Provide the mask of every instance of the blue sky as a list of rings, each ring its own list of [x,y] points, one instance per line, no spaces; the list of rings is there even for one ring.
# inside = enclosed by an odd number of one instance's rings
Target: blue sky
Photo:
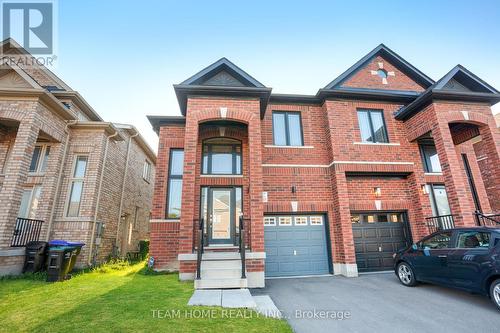
[[[275,92],[312,94],[332,80],[380,43],[384,43],[436,81],[458,63],[463,65],[500,90],[500,1],[471,1],[425,1],[296,1],[199,1],[59,0],[59,63],[55,72],[74,89],[79,91],[105,120],[132,124],[139,128],[152,147],[156,150],[157,139],[145,115],[180,115],[172,84],[180,82],[220,58],[225,56]]]

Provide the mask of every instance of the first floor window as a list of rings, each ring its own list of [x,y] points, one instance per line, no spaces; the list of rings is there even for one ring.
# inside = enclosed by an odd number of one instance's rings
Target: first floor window
[[[30,165],[29,172],[34,173],[42,173],[46,171],[48,163],[48,160],[50,152],[50,146],[44,145],[36,145],[34,150],[33,152],[32,159]]]
[[[358,118],[359,126],[361,134],[361,138],[363,142],[379,143],[385,143],[389,142],[382,110],[358,110]]]
[[[182,149],[171,149],[170,153],[169,174],[167,188],[168,186],[167,203],[167,218],[180,218],[181,214],[182,194],[182,184],[184,152]]]
[[[283,146],[303,146],[303,141],[302,128],[300,112],[288,112],[276,111],[272,113],[273,119],[273,135],[274,145]]]
[[[423,145],[420,145],[420,148],[423,161],[424,165],[424,171],[430,173],[438,173],[442,172],[441,166],[435,145],[427,144]]]
[[[78,217],[80,212],[80,207],[83,193],[84,179],[86,171],[88,158],[87,156],[76,156],[75,162],[71,180],[70,181],[69,198],[68,202],[66,215],[69,217]]]
[[[19,209],[18,216],[20,218],[35,219],[37,218],[36,213],[39,203],[41,192],[41,186],[37,185],[32,188],[28,188],[24,189],[21,200],[21,204]]]

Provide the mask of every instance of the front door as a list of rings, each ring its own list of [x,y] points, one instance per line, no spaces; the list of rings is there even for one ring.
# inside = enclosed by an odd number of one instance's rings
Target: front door
[[[208,195],[208,236],[209,244],[226,244],[230,245],[234,244],[235,226],[234,212],[235,206],[235,197],[234,188],[209,188]]]

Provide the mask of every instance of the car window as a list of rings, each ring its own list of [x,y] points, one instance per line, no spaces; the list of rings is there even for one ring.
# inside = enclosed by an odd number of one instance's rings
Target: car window
[[[458,248],[488,248],[490,243],[490,233],[487,232],[472,231],[468,232],[460,232],[458,236]]]
[[[421,242],[421,247],[424,248],[436,249],[449,248],[451,243],[451,239],[452,233],[451,231],[447,231],[435,235]]]

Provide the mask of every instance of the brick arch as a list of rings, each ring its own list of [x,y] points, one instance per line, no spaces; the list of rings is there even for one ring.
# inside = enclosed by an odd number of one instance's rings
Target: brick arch
[[[219,137],[229,138],[238,140],[242,142],[248,140],[248,130],[239,128],[232,127],[230,125],[225,126],[225,131],[222,137],[219,130],[216,126],[208,128],[200,128],[199,134],[199,138],[201,141],[212,138]]]
[[[464,123],[471,124],[479,126],[491,126],[492,118],[477,112],[469,112],[465,113],[458,111],[448,111],[445,119],[446,119],[448,123]]]
[[[246,112],[242,110],[234,110],[228,109],[225,117],[221,117],[221,112],[218,109],[214,110],[206,110],[195,113],[195,118],[198,124],[200,124],[211,121],[219,120],[223,120],[232,121],[249,125],[252,120],[255,120],[255,114],[251,112]]]

